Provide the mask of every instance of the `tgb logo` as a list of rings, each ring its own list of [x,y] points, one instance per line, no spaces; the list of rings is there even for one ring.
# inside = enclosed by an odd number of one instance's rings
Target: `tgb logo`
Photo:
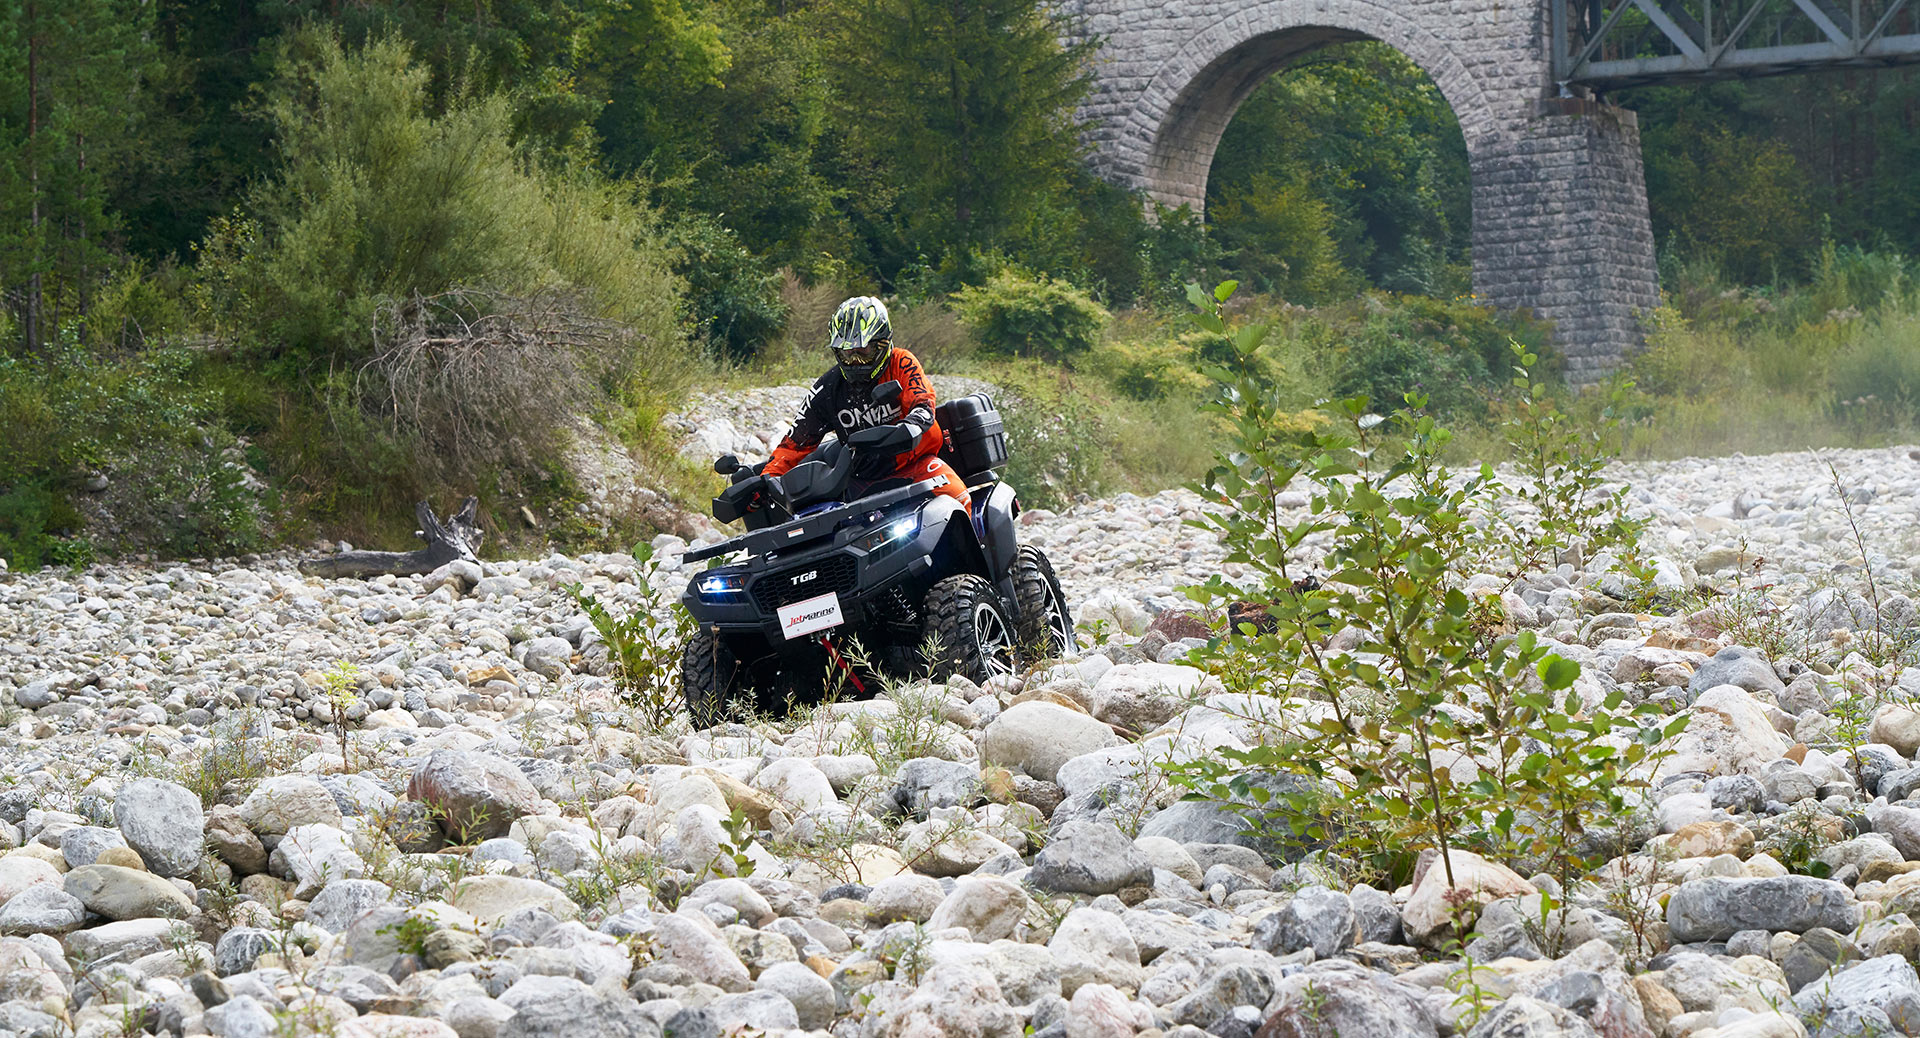
[[[898,420],[898,412],[897,405],[881,403],[876,403],[861,407],[841,408],[836,417],[841,429],[850,432]]]

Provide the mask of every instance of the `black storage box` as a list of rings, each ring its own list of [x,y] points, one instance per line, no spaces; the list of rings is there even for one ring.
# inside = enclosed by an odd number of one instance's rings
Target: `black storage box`
[[[945,440],[941,456],[971,485],[981,478],[995,478],[992,471],[1005,464],[1009,455],[1003,420],[989,395],[979,393],[941,403],[936,409],[936,419],[943,432]]]

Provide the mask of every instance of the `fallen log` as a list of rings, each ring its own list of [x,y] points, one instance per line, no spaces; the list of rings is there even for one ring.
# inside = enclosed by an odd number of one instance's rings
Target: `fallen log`
[[[303,573],[324,578],[368,577],[383,575],[416,575],[429,573],[448,563],[460,560],[478,562],[476,552],[485,534],[475,524],[477,497],[468,496],[458,511],[450,515],[444,523],[435,517],[427,500],[416,503],[416,518],[420,528],[415,532],[427,546],[411,552],[347,551],[308,560],[299,565]]]

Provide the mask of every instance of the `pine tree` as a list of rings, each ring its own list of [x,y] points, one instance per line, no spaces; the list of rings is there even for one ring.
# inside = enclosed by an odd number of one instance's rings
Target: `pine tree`
[[[68,323],[82,334],[93,288],[116,262],[118,221],[108,203],[112,187],[138,146],[147,79],[156,72],[151,7],[133,0],[18,0],[4,5],[6,32],[0,36],[0,281],[19,317],[24,343],[33,350],[54,339]]]

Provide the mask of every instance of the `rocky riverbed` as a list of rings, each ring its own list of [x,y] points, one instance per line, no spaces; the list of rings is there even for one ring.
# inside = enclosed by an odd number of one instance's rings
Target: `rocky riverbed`
[[[1633,851],[1571,890],[1458,854],[1453,893],[1436,867],[1396,890],[1355,884],[1243,831],[1234,813],[1179,797],[1155,765],[1262,739],[1247,704],[1183,661],[1180,584],[1234,569],[1208,535],[1182,525],[1203,503],[1184,491],[1025,513],[1021,533],[1053,555],[1080,618],[1101,621],[1105,644],[1025,677],[901,687],[889,695],[700,732],[647,726],[606,675],[606,650],[567,588],[579,584],[618,614],[646,608],[648,584],[678,594],[680,538],[656,540],[657,569],[623,554],[457,565],[427,577],[317,581],[282,559],[0,576],[0,1035],[684,1036],[830,1034],[844,1038],[1306,1038],[1746,1037],[1920,1033],[1920,709],[1915,657],[1877,668],[1857,652],[1872,626],[1911,642],[1920,547],[1920,460],[1907,449],[1622,465],[1667,596],[1709,585],[1742,605],[1744,621],[1719,628],[1627,608],[1606,559],[1571,561],[1516,586],[1507,613],[1583,665],[1583,695],[1624,688],[1695,718],[1623,828]],[[694,422],[695,449],[745,449],[747,431]],[[1542,889],[1574,906],[1553,928],[1539,926]],[[1462,904],[1464,932],[1450,935],[1446,904]],[[1865,702],[1864,735],[1846,738]]]

